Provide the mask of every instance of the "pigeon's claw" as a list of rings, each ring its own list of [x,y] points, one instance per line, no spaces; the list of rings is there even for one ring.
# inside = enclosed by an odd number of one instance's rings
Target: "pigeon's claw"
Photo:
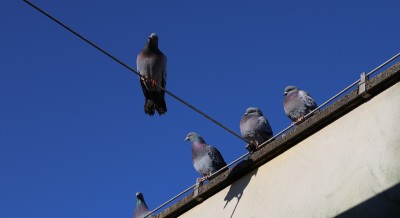
[[[247,150],[252,153],[256,151],[258,146],[258,142],[254,140],[252,140],[246,147]]]
[[[153,87],[156,87],[157,83],[155,80],[151,79],[150,78],[150,82]]]
[[[146,85],[153,87],[156,87],[157,83],[155,80],[150,78],[151,77],[143,76],[145,77],[141,79],[146,83]]]
[[[197,178],[196,181],[196,183],[201,183],[208,179],[209,177],[210,176],[205,176],[201,178]]]
[[[295,122],[294,120],[293,124],[297,125],[298,124],[304,120],[304,116],[299,117]]]

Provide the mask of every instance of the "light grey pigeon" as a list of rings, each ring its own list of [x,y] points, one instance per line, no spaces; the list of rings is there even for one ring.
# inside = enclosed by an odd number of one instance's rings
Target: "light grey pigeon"
[[[145,202],[143,195],[141,192],[137,192],[136,195],[136,206],[134,211],[134,215],[133,218],[142,218],[150,212],[148,208],[146,203]],[[148,218],[154,218],[154,215],[149,215]]]
[[[166,103],[164,98],[166,93],[156,85],[156,84],[164,88],[166,87],[167,71],[167,59],[165,55],[159,50],[158,45],[158,38],[157,34],[153,33],[149,37],[146,44],[137,57],[137,71],[146,79],[140,78],[140,82],[143,92],[145,98],[144,111],[147,115],[153,116],[156,109],[159,115],[165,114],[167,111]]]
[[[192,160],[195,170],[203,177],[197,179],[197,183],[205,181],[207,179],[209,179],[210,175],[214,173],[226,165],[226,163],[223,158],[221,154],[214,146],[208,145],[200,135],[194,132],[190,132],[185,139],[185,141],[190,141],[192,144]]]
[[[262,111],[258,108],[252,107],[248,107],[245,113],[242,117],[240,121],[240,130],[241,134],[245,139],[249,141],[251,146],[249,146],[250,150],[255,151],[258,145],[259,145],[266,141],[273,136],[273,132],[267,120],[263,115]]]
[[[283,104],[285,113],[293,122],[293,124],[297,124],[303,120],[305,115],[306,115],[316,108],[317,108],[317,105],[313,98],[311,97],[309,93],[303,90],[298,89],[296,86],[288,86],[285,88],[284,95],[284,102]]]

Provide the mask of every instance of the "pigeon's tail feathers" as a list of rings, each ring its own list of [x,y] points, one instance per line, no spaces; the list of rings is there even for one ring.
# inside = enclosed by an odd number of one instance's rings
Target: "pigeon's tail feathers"
[[[161,115],[165,114],[167,111],[166,103],[164,98],[165,94],[165,92],[164,91],[160,92],[156,91],[149,91],[146,87],[145,81],[144,83],[143,80],[140,80],[141,85],[143,93],[145,97],[145,99],[144,112],[149,115],[152,116],[155,114],[155,110],[157,110],[158,114]]]
[[[209,180],[211,180],[215,178],[216,177],[229,169],[227,166],[226,168],[225,168],[219,172],[211,176],[211,174],[208,179]],[[212,174],[216,172],[222,168],[226,166],[225,164],[224,166],[223,166],[219,168],[214,172]]]
[[[146,99],[145,102],[144,106],[144,110],[145,114],[150,115],[148,116],[153,116],[155,113],[155,105],[153,101],[149,99]]]
[[[166,113],[167,111],[166,103],[164,97],[164,95],[160,95],[157,100],[156,105],[156,107],[155,105],[157,111],[159,115],[162,115]]]

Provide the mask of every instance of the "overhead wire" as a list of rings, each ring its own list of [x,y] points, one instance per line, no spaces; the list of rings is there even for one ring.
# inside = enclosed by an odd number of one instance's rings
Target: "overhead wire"
[[[73,34],[94,47],[95,48],[104,54],[120,64],[129,70],[136,74],[141,78],[147,80],[140,73],[128,65],[97,45],[86,38],[82,35],[66,25],[51,15],[34,4],[27,0],[22,0],[26,3],[41,13],[61,26],[66,29]],[[204,117],[230,133],[243,141],[247,143],[250,143],[246,139],[239,135],[235,132],[216,120],[197,108],[187,102],[173,93],[169,91],[157,83],[156,86],[175,99],[183,104],[187,106]]]

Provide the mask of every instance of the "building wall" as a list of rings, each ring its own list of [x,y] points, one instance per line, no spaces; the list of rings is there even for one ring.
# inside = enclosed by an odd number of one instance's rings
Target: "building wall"
[[[390,189],[400,184],[400,83],[398,83],[373,98],[301,142],[287,151],[236,181],[232,184],[180,216],[194,218],[231,217],[245,218],[274,217],[333,217],[357,207]],[[394,198],[385,194],[389,200]],[[400,198],[394,200],[400,203]]]

